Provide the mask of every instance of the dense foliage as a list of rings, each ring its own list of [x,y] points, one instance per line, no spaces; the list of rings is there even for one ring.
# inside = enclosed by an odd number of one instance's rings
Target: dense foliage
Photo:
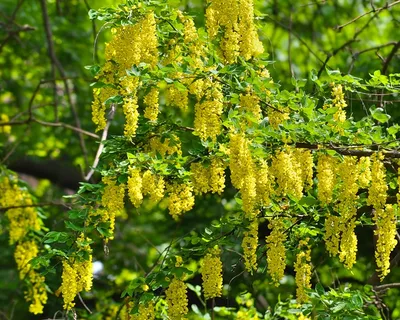
[[[96,1],[96,9],[87,1],[56,2],[41,0],[35,3],[21,0],[0,3],[3,18],[0,48],[1,81],[0,104],[0,177],[1,269],[0,312],[5,319],[23,318],[104,319],[385,319],[399,318],[397,265],[399,260],[397,224],[400,179],[397,98],[400,86],[396,16],[400,1],[336,2],[221,0],[189,1],[129,0],[111,8],[112,1]]]

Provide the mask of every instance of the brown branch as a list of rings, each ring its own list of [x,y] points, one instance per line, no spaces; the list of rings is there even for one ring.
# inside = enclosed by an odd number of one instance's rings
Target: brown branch
[[[318,77],[320,77],[327,64],[332,57],[333,57],[343,49],[348,46],[354,42],[358,41],[357,38],[369,25],[372,20],[377,16],[379,12],[376,12],[366,23],[363,27],[356,32],[354,33],[353,37],[337,48],[327,55],[327,56],[324,63],[318,72]]]
[[[96,41],[97,33],[96,24],[95,19],[92,19],[92,27],[93,41]],[[98,54],[97,45],[96,47],[95,45],[93,54],[94,62],[98,62],[99,61]],[[84,0],[85,5],[87,10],[90,11],[91,9],[91,8],[87,0]]]
[[[3,126],[8,126],[25,125],[31,123],[37,123],[45,126],[56,127],[63,127],[71,130],[76,132],[80,134],[86,135],[96,139],[101,139],[98,135],[80,128],[64,123],[60,122],[48,122],[37,119],[33,117],[32,118],[20,121],[0,122],[0,127]]]
[[[387,70],[391,61],[400,47],[400,41],[394,45],[394,46],[386,59],[385,58],[384,64],[382,68],[382,73],[384,76],[387,72]]]
[[[378,8],[379,9],[374,8],[369,11],[365,12],[364,13],[341,25],[335,27],[334,29],[338,31],[340,31],[345,27],[365,16],[369,14],[373,13],[377,14],[384,10],[396,5],[400,3],[400,0],[398,0],[391,3],[392,4],[386,3],[384,7]]]
[[[63,81],[68,102],[71,108],[72,113],[74,117],[75,123],[77,128],[81,129],[81,125],[80,121],[79,116],[74,103],[71,97],[71,94],[66,74],[62,66],[55,53],[49,17],[47,11],[47,7],[46,0],[40,0],[41,2],[43,20],[46,33],[46,37],[48,46],[49,55],[52,65],[52,66],[56,67],[61,76],[64,80]],[[86,145],[84,139],[83,133],[78,132],[80,144],[84,158],[86,168],[89,167]]]
[[[376,286],[374,288],[375,291],[381,291],[386,290],[392,288],[400,288],[400,283],[389,283],[391,284],[387,284]]]
[[[95,159],[93,164],[92,167],[88,173],[84,178],[85,181],[89,181],[93,175],[98,164],[100,159],[100,157],[104,148],[104,141],[107,139],[108,133],[109,128],[112,120],[115,114],[115,107],[113,106],[112,105],[111,110],[110,115],[109,115],[105,129],[104,129],[98,149],[96,153]]]
[[[53,81],[53,93],[54,109],[54,113],[55,121],[58,122],[58,99],[57,94],[56,73],[56,61],[57,59],[55,53],[53,38],[52,32],[48,15],[46,0],[40,0],[42,12],[43,21],[46,37],[48,49],[48,54],[50,59],[51,65],[51,74]]]
[[[32,27],[27,25],[21,26],[19,26],[15,23],[15,19],[18,11],[22,5],[24,1],[25,0],[19,0],[11,16],[8,20],[9,20],[9,24],[14,24],[18,26],[18,28],[19,29],[15,30],[9,31],[8,36],[4,39],[0,45],[0,53],[1,53],[3,48],[5,45],[12,37],[20,32],[27,31],[31,31],[36,29]]]
[[[351,149],[348,147],[329,145],[323,145],[323,148],[336,151],[338,153],[342,155],[346,155],[359,157],[370,156],[378,151],[374,150],[357,150]],[[314,150],[319,149],[321,149],[321,144],[301,143],[297,143],[295,144],[296,148],[302,148]],[[384,156],[387,158],[400,158],[400,153],[399,151],[395,151],[391,150],[393,151],[383,151]]]

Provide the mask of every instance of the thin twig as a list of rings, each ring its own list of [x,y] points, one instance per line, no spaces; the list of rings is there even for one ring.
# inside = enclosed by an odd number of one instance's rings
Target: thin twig
[[[86,310],[91,314],[92,314],[92,312],[85,303],[80,294],[79,292],[78,295],[80,301]]]
[[[84,178],[85,181],[89,181],[93,175],[98,164],[100,159],[100,157],[104,148],[104,141],[107,139],[108,133],[109,128],[115,113],[115,107],[111,105],[111,111],[109,115],[105,129],[103,131],[102,135],[98,149],[96,153],[95,159],[91,168],[87,175]]]
[[[37,119],[33,117],[33,118],[20,121],[0,122],[0,127],[3,126],[8,126],[25,125],[31,123],[37,123],[45,126],[56,127],[63,127],[69,129],[78,133],[86,135],[96,139],[101,139],[98,135],[80,128],[61,122],[48,122]]]
[[[93,41],[95,41],[97,37],[97,34],[96,23],[94,19],[92,19],[92,27]],[[93,59],[95,63],[99,61],[98,54],[97,46],[95,46],[94,49],[93,55]],[[84,0],[85,5],[88,11],[92,10],[87,0]]]
[[[41,5],[43,21],[47,42],[48,48],[48,54],[50,59],[51,69],[51,75],[53,79],[53,91],[54,111],[54,117],[56,122],[58,122],[58,99],[56,77],[56,57],[54,47],[52,32],[49,21],[47,7],[46,0],[41,0]]]
[[[353,23],[363,17],[369,14],[374,13],[378,13],[382,11],[383,10],[387,9],[400,3],[400,0],[396,0],[398,1],[395,1],[390,4],[386,3],[385,6],[382,7],[377,9],[373,7],[374,8],[369,11],[365,12],[362,14],[343,24],[335,27],[335,30],[341,31],[343,28]]]
[[[385,60],[384,64],[382,68],[382,73],[384,76],[387,72],[387,70],[391,61],[400,47],[400,41],[395,44],[395,45],[392,49],[388,56]]]
[[[63,79],[64,86],[67,99],[69,105],[70,105],[73,116],[75,121],[76,126],[81,130],[81,125],[78,113],[74,102],[72,98],[68,82],[66,79],[66,74],[62,66],[55,53],[49,17],[47,13],[47,7],[46,0],[40,0],[41,2],[44,25],[46,32],[46,39],[47,39],[49,55],[52,63],[57,69]],[[79,140],[85,163],[86,168],[89,168],[88,155],[83,134],[80,132],[78,132]]]

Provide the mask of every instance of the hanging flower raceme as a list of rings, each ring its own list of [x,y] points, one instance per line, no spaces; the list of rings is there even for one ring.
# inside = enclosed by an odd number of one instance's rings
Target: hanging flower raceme
[[[337,108],[337,110],[333,116],[333,117],[336,122],[343,123],[346,119],[346,114],[344,110],[345,107],[347,107],[347,104],[344,98],[343,89],[341,84],[337,85],[333,84],[332,89],[332,99],[333,99],[332,103],[333,107]]]
[[[331,256],[336,256],[339,252],[339,248],[342,230],[343,230],[342,220],[341,217],[333,215],[327,215],[326,219],[325,220],[325,232],[324,236],[325,246],[328,252]]]
[[[217,0],[208,0],[209,4],[206,11],[206,25],[209,36],[213,39],[217,36],[220,26],[223,31],[222,39],[220,44],[223,57],[227,63],[235,63],[239,55],[248,60],[262,53],[263,49],[262,44],[258,38],[257,32],[254,23],[254,5],[252,0],[231,0],[227,1]]]
[[[169,319],[174,320],[179,320],[183,319],[188,312],[187,286],[183,281],[177,278],[173,278],[166,292],[166,299],[168,307],[168,315]]]
[[[374,233],[377,237],[375,256],[377,265],[377,269],[379,272],[380,279],[383,280],[386,275],[390,272],[390,257],[391,253],[397,245],[396,234],[397,230],[396,226],[397,224],[398,206],[396,205],[387,204],[385,209],[376,209],[374,214],[373,219],[376,224],[376,229]]]
[[[244,135],[244,134],[230,134],[230,163],[229,165],[231,173],[231,181],[234,187],[238,188],[241,193],[243,204],[243,209],[248,219],[253,220],[256,214],[255,206],[257,199],[257,191],[256,168],[252,158],[251,153],[249,148],[250,142]]]
[[[115,217],[116,213],[120,213],[124,208],[124,203],[125,187],[122,183],[118,185],[115,179],[111,177],[103,176],[102,181],[105,185],[104,190],[102,196],[101,203],[104,208],[103,216],[104,216],[103,220],[110,221],[110,227],[115,225]],[[113,231],[113,229],[109,231]]]
[[[318,198],[322,204],[328,204],[332,202],[333,192],[336,181],[336,162],[335,158],[329,155],[324,154],[320,154],[318,158],[317,170],[318,190]]]
[[[149,195],[150,197],[150,201],[154,203],[158,202],[159,201],[164,197],[165,191],[165,182],[163,177],[155,175],[149,170],[148,170],[143,173],[142,182],[142,194],[145,195]]]
[[[251,273],[257,270],[257,256],[256,252],[258,244],[258,222],[256,218],[255,220],[250,223],[248,230],[244,232],[244,236],[243,238],[242,245],[244,256],[244,262],[246,270]]]
[[[132,316],[131,320],[154,320],[155,318],[155,310],[154,303],[151,301],[147,303],[141,303],[139,306],[138,310],[138,314]],[[129,314],[127,314],[127,319],[129,319]]]
[[[83,234],[77,240],[77,244],[81,244],[80,250],[84,250],[87,257],[87,259],[83,259],[80,257],[72,258],[68,259],[64,259],[62,263],[63,268],[62,277],[62,283],[60,289],[63,297],[64,303],[64,309],[69,310],[75,306],[74,300],[77,295],[84,290],[89,291],[92,286],[93,273],[92,258],[92,251],[89,245],[82,245],[81,243],[90,241],[90,239],[85,238]]]
[[[154,13],[150,12],[135,24],[131,25],[127,25],[112,29],[113,36],[111,41],[106,44],[106,50],[105,55],[107,60],[113,61],[118,63],[119,75],[124,77],[126,69],[130,69],[133,65],[137,65],[142,62],[155,66],[158,61],[158,41],[156,31],[156,23]]]
[[[268,227],[272,232],[266,237],[267,259],[267,267],[268,273],[271,277],[275,285],[277,286],[279,285],[279,281],[283,278],[286,265],[286,252],[285,243],[287,236],[284,224],[282,220],[278,218],[270,220]]]
[[[199,90],[197,98],[197,102],[194,108],[195,112],[194,126],[195,132],[202,140],[206,140],[209,138],[215,142],[217,137],[221,132],[221,117],[223,110],[223,104],[224,98],[222,92],[222,85],[219,83],[208,78],[200,82],[202,86]]]
[[[296,273],[295,277],[297,288],[296,292],[297,296],[297,303],[306,303],[309,299],[305,289],[311,288],[311,263],[310,265],[311,259],[311,252],[310,247],[308,244],[309,239],[299,241],[298,247],[299,251],[296,257],[296,261],[294,265],[294,269]]]
[[[223,282],[222,273],[222,263],[220,257],[221,251],[219,247],[216,247],[209,249],[203,260],[202,267],[202,275],[204,295],[205,299],[209,299],[217,297],[221,297],[222,293],[222,286]]]
[[[261,121],[262,113],[261,114],[261,109],[259,99],[256,94],[252,92],[249,92],[245,94],[240,94],[240,106],[243,108],[244,112],[249,113],[253,116],[257,123]]]
[[[369,185],[371,181],[371,158],[369,157],[360,157],[358,164],[358,177],[359,187],[362,188],[367,188]]]
[[[168,189],[169,195],[169,202],[168,207],[170,215],[176,220],[180,217],[181,214],[188,211],[192,209],[195,201],[193,193],[193,188],[191,184],[187,183],[180,184],[176,183],[172,183],[174,184],[169,185]]]
[[[16,176],[0,176],[0,207],[4,208],[22,206],[19,208],[13,208],[6,211],[6,216],[9,221],[9,240],[10,244],[16,244],[14,255],[20,279],[26,280],[27,288],[25,294],[25,298],[29,304],[29,312],[35,314],[39,314],[43,313],[43,308],[46,303],[48,298],[46,289],[45,278],[36,271],[31,264],[31,260],[37,256],[39,252],[38,244],[33,238],[29,238],[30,231],[40,231],[42,222],[34,205],[31,196],[27,190],[19,187]]]
[[[343,162],[338,165],[338,177],[340,184],[338,191],[338,200],[336,204],[336,209],[340,214],[340,222],[342,225],[341,230],[343,233],[341,237],[339,257],[340,261],[344,262],[345,267],[349,269],[352,267],[356,260],[357,244],[357,239],[354,232],[357,209],[357,203],[358,197],[357,193],[359,188],[358,181],[357,159],[355,157],[345,156]]]
[[[256,186],[257,200],[259,201],[261,205],[266,206],[270,205],[270,198],[274,191],[272,185],[272,181],[273,177],[271,177],[270,170],[268,164],[265,160],[262,160],[258,168],[257,167],[256,177],[257,175]]]
[[[372,155],[371,182],[368,195],[367,204],[373,206],[373,220],[376,226],[375,235],[377,235],[377,240],[375,253],[375,257],[380,279],[382,280],[390,271],[390,254],[396,245],[396,216],[397,208],[390,205],[386,205],[387,193],[388,187],[386,181],[386,171],[383,163],[384,155],[380,152]]]
[[[156,121],[158,116],[159,110],[159,104],[158,99],[159,101],[159,91],[157,87],[154,87],[150,89],[150,90],[147,94],[144,99],[145,110],[144,111],[144,117],[152,121]]]
[[[130,168],[129,171],[129,175],[127,183],[129,197],[133,205],[138,209],[141,204],[143,199],[142,188],[142,179],[140,169],[136,168]]]
[[[302,169],[300,165],[295,156],[294,150],[290,147],[287,147],[283,150],[277,151],[277,152],[272,160],[272,162],[270,170],[271,174],[276,180],[278,187],[276,190],[277,195],[285,196],[289,194],[299,199],[303,196],[303,189],[304,181],[302,181]],[[306,177],[306,174],[303,176]]]

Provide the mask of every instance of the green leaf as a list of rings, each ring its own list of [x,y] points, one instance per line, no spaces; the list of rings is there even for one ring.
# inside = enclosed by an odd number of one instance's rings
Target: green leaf
[[[390,119],[390,115],[387,114],[382,111],[385,111],[381,108],[371,109],[373,108],[371,108],[370,110],[372,117],[376,120],[381,123],[385,123]]]

